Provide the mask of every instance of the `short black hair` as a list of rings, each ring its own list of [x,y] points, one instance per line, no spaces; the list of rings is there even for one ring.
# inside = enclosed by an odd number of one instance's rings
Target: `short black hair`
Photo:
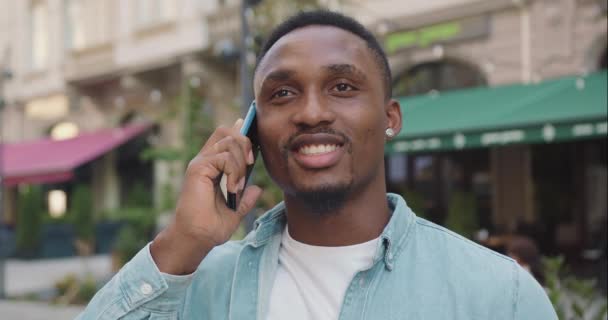
[[[388,100],[392,95],[392,78],[390,69],[386,55],[384,51],[373,34],[361,24],[352,18],[339,13],[325,10],[315,10],[311,11],[301,12],[292,16],[280,24],[272,31],[262,47],[257,60],[256,68],[273,45],[281,38],[294,30],[313,25],[330,26],[336,27],[349,32],[364,40],[374,56],[384,78],[385,93]]]

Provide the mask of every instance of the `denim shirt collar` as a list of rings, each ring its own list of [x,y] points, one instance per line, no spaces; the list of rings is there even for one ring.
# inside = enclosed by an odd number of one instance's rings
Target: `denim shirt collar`
[[[388,193],[387,198],[389,207],[392,211],[392,216],[380,236],[379,246],[374,257],[374,265],[382,259],[387,270],[391,271],[394,267],[394,262],[405,246],[415,220],[415,215],[407,205],[405,201],[400,195]],[[247,244],[257,248],[266,244],[276,234],[284,230],[287,218],[286,218],[284,202],[281,202],[256,220],[255,225],[255,232],[245,239]]]

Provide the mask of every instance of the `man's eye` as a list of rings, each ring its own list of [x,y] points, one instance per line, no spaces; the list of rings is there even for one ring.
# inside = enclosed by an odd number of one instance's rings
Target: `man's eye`
[[[335,86],[335,90],[340,91],[338,92],[349,91],[356,89],[354,87],[348,84],[344,83],[340,83]]]
[[[292,94],[289,90],[283,89],[276,91],[272,96],[272,98],[280,98],[290,96]]]

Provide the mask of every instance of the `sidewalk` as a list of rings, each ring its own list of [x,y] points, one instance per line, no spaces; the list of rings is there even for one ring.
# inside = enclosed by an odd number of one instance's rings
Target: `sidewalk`
[[[85,258],[75,257],[53,259],[25,260],[9,259],[6,263],[5,279],[7,296],[12,297],[52,289],[57,281],[62,279],[69,274],[74,274],[80,277],[86,275],[89,271],[94,278],[100,280],[109,278],[111,274],[111,259],[109,255],[98,255]],[[48,319],[54,319],[52,316]]]
[[[65,306],[54,306],[42,303],[25,302],[17,301],[0,300],[0,318],[3,320],[44,320],[51,319],[55,320],[74,319],[85,307]]]

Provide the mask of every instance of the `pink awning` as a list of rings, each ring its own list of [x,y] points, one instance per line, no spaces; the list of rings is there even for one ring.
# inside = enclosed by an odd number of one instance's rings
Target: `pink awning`
[[[34,184],[60,182],[72,179],[74,169],[101,156],[111,150],[123,144],[146,131],[151,126],[146,124],[139,124],[118,128],[105,129],[90,133],[85,133],[73,138],[59,141],[48,139],[10,144],[0,145],[0,174],[2,178],[2,185],[11,186],[23,183],[30,183]]]

